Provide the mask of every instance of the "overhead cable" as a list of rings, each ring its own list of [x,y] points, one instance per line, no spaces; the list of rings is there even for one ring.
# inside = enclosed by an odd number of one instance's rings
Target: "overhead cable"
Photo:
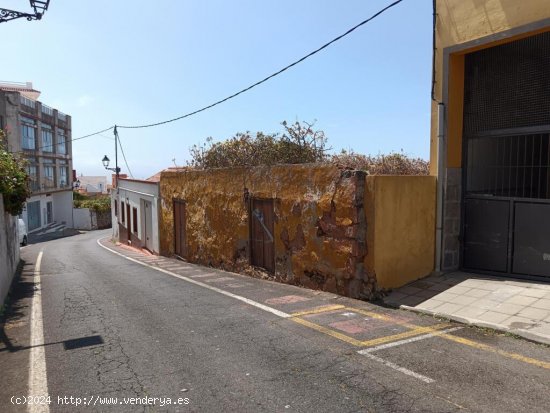
[[[141,128],[146,128],[158,126],[186,118],[204,111],[225,102],[262,84],[275,77],[321,51],[337,41],[348,35],[360,27],[371,21],[386,11],[403,1],[404,0],[396,0],[367,19],[361,22],[342,34],[322,46],[265,78],[229,96],[202,108],[186,114],[167,120],[149,124],[137,125],[118,125],[118,128],[134,129]]]

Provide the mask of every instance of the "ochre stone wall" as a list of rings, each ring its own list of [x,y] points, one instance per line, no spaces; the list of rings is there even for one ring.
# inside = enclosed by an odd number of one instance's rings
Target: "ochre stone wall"
[[[352,297],[369,298],[375,289],[375,279],[365,272],[366,242],[366,218],[364,210],[365,172],[342,170],[334,166],[324,165],[281,165],[268,167],[219,169],[206,171],[166,171],[161,174],[160,187],[162,206],[159,225],[161,237],[160,244],[161,255],[174,255],[174,234],[173,199],[183,199],[186,203],[186,241],[189,261],[237,271],[248,263],[250,254],[248,205],[244,197],[246,187],[250,197],[274,199],[275,277],[281,281],[336,293]]]

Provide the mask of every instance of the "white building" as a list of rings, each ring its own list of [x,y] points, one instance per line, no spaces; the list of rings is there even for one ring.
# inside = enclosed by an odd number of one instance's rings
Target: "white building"
[[[159,231],[158,227],[160,207],[159,190],[159,183],[153,176],[150,180],[141,180],[120,178],[118,188],[114,188],[111,193],[111,202],[113,238],[122,243],[130,245],[137,248],[144,248],[155,254],[159,255]]]
[[[86,176],[82,175],[77,177],[79,185],[79,191],[91,194],[108,194],[107,185],[107,176]]]

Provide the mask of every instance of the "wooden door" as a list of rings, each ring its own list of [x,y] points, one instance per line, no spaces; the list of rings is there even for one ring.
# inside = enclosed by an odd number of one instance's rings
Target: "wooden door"
[[[175,246],[175,254],[182,258],[187,258],[186,231],[186,205],[184,200],[174,199],[173,203],[174,217],[174,224]]]
[[[126,217],[127,223],[126,221],[127,227],[127,240],[130,241],[131,241],[131,210],[129,202],[127,202],[126,205]]]
[[[255,266],[263,268],[274,274],[275,266],[274,229],[274,207],[272,199],[253,199],[251,200],[250,213],[250,235],[251,257],[251,264]]]

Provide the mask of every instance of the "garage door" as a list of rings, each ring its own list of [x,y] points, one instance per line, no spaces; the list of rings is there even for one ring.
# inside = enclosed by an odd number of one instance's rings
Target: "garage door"
[[[487,271],[502,274],[550,277],[550,33],[544,33],[524,39],[470,54],[465,58],[464,135],[463,139],[464,151],[462,266],[466,269]]]

